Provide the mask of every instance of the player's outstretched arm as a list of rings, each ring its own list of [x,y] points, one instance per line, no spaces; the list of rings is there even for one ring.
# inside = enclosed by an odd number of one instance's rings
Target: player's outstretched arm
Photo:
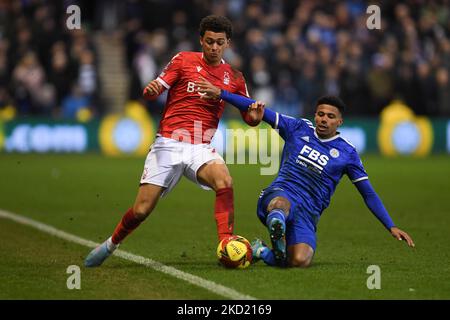
[[[251,126],[256,126],[262,121],[264,114],[265,110],[265,105],[264,103],[260,101],[256,101],[249,106],[247,111],[244,115],[241,111],[241,114],[243,114],[245,122]]]
[[[143,97],[148,100],[155,100],[165,89],[161,83],[157,80],[155,79],[148,83],[148,85],[144,88],[143,93]]]
[[[390,232],[392,236],[399,240],[403,240],[407,242],[408,246],[414,247],[415,245],[411,237],[404,231],[395,226],[392,220],[384,206],[381,200],[378,196],[370,183],[368,179],[354,183],[356,187],[364,199],[367,206],[370,210],[377,218]]]
[[[403,240],[407,242],[408,246],[413,247],[415,247],[415,245],[412,239],[409,235],[409,234],[402,230],[396,227],[392,227],[390,231],[393,237],[401,241]]]
[[[202,99],[209,100],[218,100],[222,99],[230,103],[239,109],[241,113],[242,117],[247,124],[251,126],[256,126],[263,120],[264,114],[264,109],[265,105],[261,102],[246,98],[246,97],[229,93],[228,94],[232,96],[241,97],[247,99],[240,101],[241,100],[233,101],[239,105],[237,105],[227,99],[222,97],[222,90],[211,83],[205,79],[201,77],[196,83],[198,87],[198,91],[200,94]]]
[[[273,111],[265,107],[265,103],[251,99],[244,96],[239,95],[231,93],[225,90],[221,90],[220,94],[220,98],[226,101],[234,106],[243,112],[248,112],[252,117],[256,118],[259,122],[262,120],[266,122],[272,126],[272,127],[276,127],[278,123],[278,115]]]
[[[276,113],[269,109],[265,107],[264,103],[239,95],[231,93],[225,90],[221,90],[221,89],[213,85],[205,79],[201,79],[195,83],[198,85],[198,92],[202,95],[202,99],[210,99],[215,100],[222,99],[226,101],[234,106],[244,113],[248,113],[250,117],[254,119],[258,123],[262,120],[268,123],[273,127],[277,122],[277,117]]]

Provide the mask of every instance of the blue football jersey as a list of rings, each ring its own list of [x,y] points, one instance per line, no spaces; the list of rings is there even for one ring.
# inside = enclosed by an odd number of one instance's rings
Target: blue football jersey
[[[287,192],[293,201],[297,201],[311,214],[313,219],[317,222],[322,212],[328,205],[337,185],[345,173],[353,183],[369,178],[368,177],[360,158],[354,146],[338,134],[332,138],[324,139],[319,138],[311,121],[304,119],[297,119],[277,113],[277,119],[273,127],[279,130],[279,134],[285,141],[278,175],[270,187],[280,188]]]

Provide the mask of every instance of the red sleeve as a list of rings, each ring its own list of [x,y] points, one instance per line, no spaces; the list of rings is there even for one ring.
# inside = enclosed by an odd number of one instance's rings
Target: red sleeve
[[[183,64],[183,57],[182,53],[179,53],[172,58],[172,59],[166,66],[157,79],[166,89],[170,89],[170,87],[174,85],[180,77]]]
[[[167,89],[170,89],[171,86],[176,83],[180,75],[183,59],[181,56],[183,54],[181,53],[176,54],[160,74],[156,80],[164,87],[157,95],[148,95],[145,87],[143,90],[143,97],[148,100],[154,100],[160,95]]]
[[[238,88],[236,94],[238,94],[249,98],[249,95],[245,80],[243,76],[241,76],[240,80],[239,78]],[[260,123],[254,123],[247,118],[247,112],[240,111],[242,119],[249,125],[251,126],[255,126],[259,124]]]
[[[238,81],[237,90],[236,94],[242,95],[249,98],[249,95],[245,79],[243,76],[242,74]]]

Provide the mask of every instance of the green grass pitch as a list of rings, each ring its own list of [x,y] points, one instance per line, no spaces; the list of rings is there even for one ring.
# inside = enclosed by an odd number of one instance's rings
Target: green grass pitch
[[[161,201],[148,219],[122,245],[120,249],[152,259],[259,299],[450,299],[450,157],[443,155],[420,159],[399,158],[387,159],[372,155],[363,155],[363,160],[372,183],[397,225],[412,235],[417,247],[412,249],[392,237],[368,210],[358,192],[345,176],[337,189],[329,208],[325,211],[318,226],[318,246],[312,266],[308,269],[286,269],[270,268],[260,262],[244,270],[227,270],[217,265],[215,254],[217,243],[213,210],[215,193],[203,191],[184,178],[174,190]],[[108,237],[127,208],[133,203],[144,162],[144,158],[108,158],[93,154],[85,155],[14,155],[0,154],[0,209],[26,216],[78,236],[98,242]],[[61,239],[6,219],[0,219],[0,299],[224,299],[220,295],[138,264],[115,257],[108,259],[102,267],[94,269],[83,268],[83,259],[91,249]],[[274,176],[260,176],[258,165],[230,165],[235,191],[235,232],[251,240],[258,235],[268,242],[267,232],[256,217],[255,208],[260,190],[269,184]],[[68,275],[66,270],[69,265],[79,265],[81,269],[81,290],[70,290],[65,286]],[[366,285],[369,265],[379,265],[381,272],[381,289],[369,290]]]

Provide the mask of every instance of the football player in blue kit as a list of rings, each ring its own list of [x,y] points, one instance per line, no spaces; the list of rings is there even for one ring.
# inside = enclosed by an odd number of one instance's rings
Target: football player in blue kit
[[[241,110],[256,109],[260,112],[262,119],[276,129],[285,142],[278,174],[274,181],[262,191],[257,204],[257,214],[262,223],[268,228],[272,245],[272,250],[257,238],[252,244],[254,260],[262,259],[267,265],[276,266],[307,267],[311,264],[316,247],[316,237],[317,225],[322,213],[328,206],[337,185],[344,174],[348,176],[362,196],[368,208],[392,235],[396,239],[406,241],[411,248],[415,246],[413,240],[407,233],[396,227],[380,199],[369,182],[368,176],[354,146],[342,137],[337,130],[342,123],[345,104],[337,96],[325,96],[318,99],[314,118],[315,126],[307,119],[296,119],[270,110],[261,102],[222,90],[203,80],[197,83],[199,93],[203,95],[202,99],[223,99]]]

